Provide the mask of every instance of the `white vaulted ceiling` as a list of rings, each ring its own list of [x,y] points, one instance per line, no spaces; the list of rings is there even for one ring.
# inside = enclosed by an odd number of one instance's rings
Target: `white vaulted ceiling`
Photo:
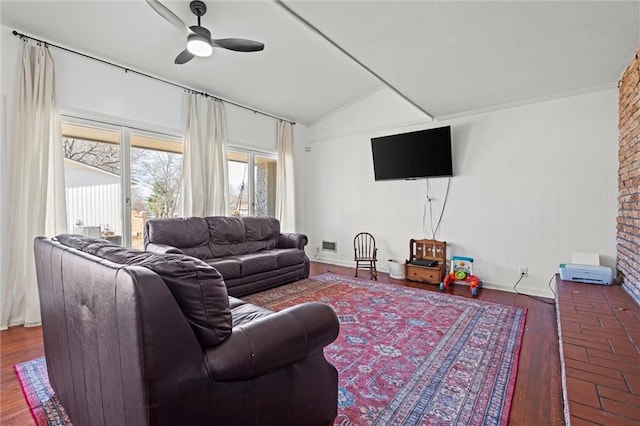
[[[593,88],[617,82],[638,46],[640,17],[638,2],[522,1],[489,2],[485,1],[385,1],[309,2],[287,2],[290,7],[342,47],[433,116],[440,117],[500,106]]]
[[[615,83],[638,46],[640,30],[640,10],[638,2],[595,1],[571,2],[387,1],[284,1],[285,5],[431,116],[442,117],[489,109],[590,90]],[[118,1],[19,1],[3,0],[0,11],[2,25],[52,42],[88,53],[273,114],[309,124],[348,104],[382,88],[385,84],[278,4],[270,1],[206,1],[209,9],[202,24],[211,30],[214,38],[241,37],[263,41],[267,47],[261,53],[238,53],[217,49],[211,58],[197,58],[184,65],[173,65],[173,59],[184,47],[184,38],[176,29],[163,20],[142,0]],[[163,1],[166,5],[189,25],[195,25],[196,19],[189,10],[188,1]]]
[[[183,66],[173,64],[175,56],[185,48],[186,40],[177,29],[165,21],[142,0],[116,1],[77,0],[73,1],[8,1],[2,0],[2,24],[22,32],[157,76],[289,119],[307,123],[327,114],[344,104],[382,87],[380,83],[338,51],[298,22],[271,1],[206,1],[208,9],[201,23],[211,31],[214,38],[238,37],[259,40],[265,44],[264,52],[240,53],[217,48],[209,58],[196,58]],[[188,25],[196,25],[197,19],[189,9],[189,1],[161,1]]]

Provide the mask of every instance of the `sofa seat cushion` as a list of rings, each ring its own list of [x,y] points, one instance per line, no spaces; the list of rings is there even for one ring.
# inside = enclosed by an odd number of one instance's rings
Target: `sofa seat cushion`
[[[261,252],[236,256],[232,257],[240,262],[242,276],[247,276],[256,274],[266,271],[278,269],[277,258],[270,250]]]
[[[296,249],[273,249],[271,250],[266,250],[256,253],[206,260],[207,264],[217,269],[225,279],[227,286],[229,285],[229,280],[246,277],[258,274],[262,275],[266,273],[280,269],[298,265],[303,265],[307,259],[304,250]]]
[[[233,296],[229,296],[229,305],[231,310],[232,310],[236,307],[246,303],[242,300],[234,297]]]
[[[219,272],[204,262],[189,256],[177,254],[158,254],[125,248],[104,240],[90,238],[74,235],[64,234],[55,237],[60,243],[118,264],[134,265],[146,267],[161,277],[167,286],[195,333],[202,346],[207,347],[217,345],[231,334],[232,319],[227,289],[223,279]]]
[[[236,306],[231,310],[232,314],[232,324],[234,328],[240,325],[246,324],[260,318],[262,318],[270,315],[274,312],[252,304],[247,303],[243,303]]]
[[[237,278],[242,276],[241,265],[241,260],[234,258],[218,258],[206,260],[208,264],[218,270],[225,279]]]
[[[277,259],[278,268],[302,264],[305,262],[306,256],[304,250],[296,249],[275,249],[270,251]]]

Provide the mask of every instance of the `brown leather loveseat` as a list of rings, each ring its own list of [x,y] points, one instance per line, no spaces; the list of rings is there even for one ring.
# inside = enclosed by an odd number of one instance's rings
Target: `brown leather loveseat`
[[[339,326],[333,309],[320,303],[304,303],[276,313],[228,296],[222,277],[215,269],[192,257],[176,254],[156,254],[123,248],[107,241],[72,235],[61,235],[53,239],[37,238],[34,244],[46,359],[51,384],[74,424],[139,425],[328,425],[335,419],[337,408],[337,371],[324,357],[323,349],[337,337]]]
[[[211,217],[198,217],[159,219],[148,220],[145,225],[145,249],[156,253],[179,253],[195,257],[214,267],[222,274],[230,295],[237,297],[252,293],[304,278],[309,277],[309,260],[304,251],[304,247],[307,243],[307,236],[297,233],[281,233],[279,220],[269,217],[236,217],[215,216]]]

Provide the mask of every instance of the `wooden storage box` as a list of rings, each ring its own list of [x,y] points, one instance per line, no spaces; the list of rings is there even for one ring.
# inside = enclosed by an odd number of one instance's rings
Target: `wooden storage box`
[[[410,239],[410,258],[407,262],[406,268],[407,270],[407,279],[413,281],[423,282],[431,284],[440,284],[444,279],[446,272],[446,242],[427,239]]]

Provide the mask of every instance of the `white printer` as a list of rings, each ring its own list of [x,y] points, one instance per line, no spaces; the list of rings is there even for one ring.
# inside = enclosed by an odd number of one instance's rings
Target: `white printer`
[[[599,255],[587,253],[572,253],[572,263],[564,263],[559,265],[559,273],[562,280],[604,285],[609,285],[612,283],[613,273],[611,268],[599,265]]]

